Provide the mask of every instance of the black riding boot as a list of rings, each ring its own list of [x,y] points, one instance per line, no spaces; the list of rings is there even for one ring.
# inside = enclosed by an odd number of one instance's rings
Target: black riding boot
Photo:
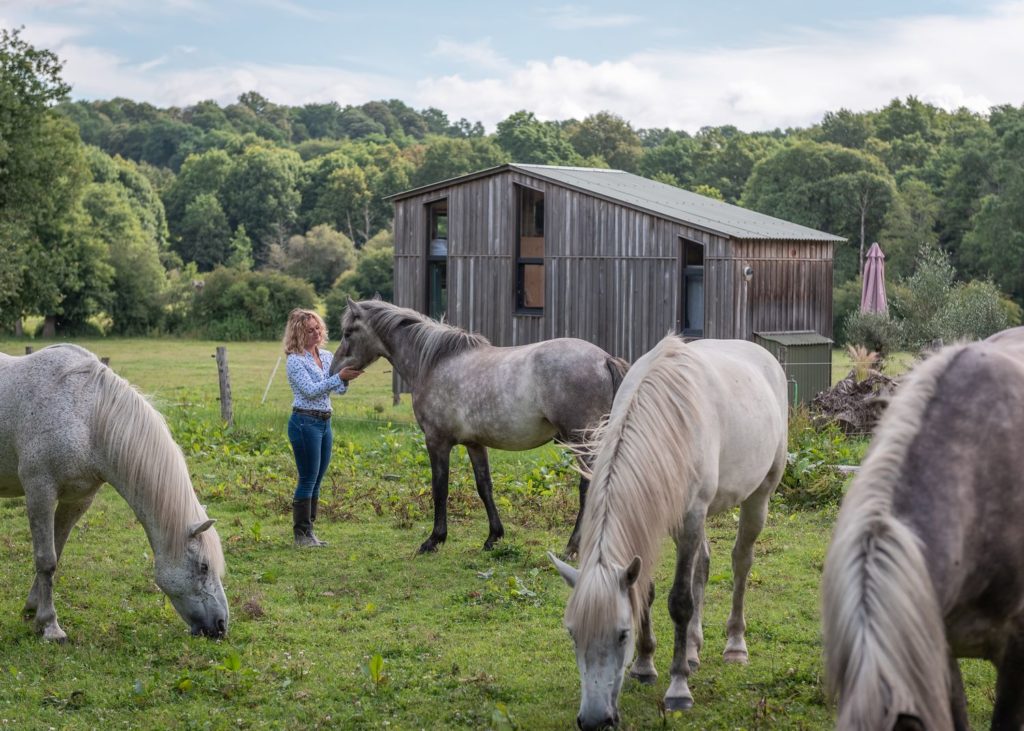
[[[295,547],[316,547],[321,545],[312,533],[311,510],[311,499],[293,501],[293,528]]]
[[[317,519],[318,505],[319,499],[318,496],[312,498],[311,502],[310,523],[311,523],[310,530],[310,534],[319,545],[324,546],[328,545],[326,541],[320,540],[314,533],[313,525]]]

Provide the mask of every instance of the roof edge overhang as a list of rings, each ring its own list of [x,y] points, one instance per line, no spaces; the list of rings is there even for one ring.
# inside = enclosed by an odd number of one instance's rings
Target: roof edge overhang
[[[597,199],[638,210],[653,216],[727,239],[737,241],[753,240],[770,241],[828,242],[835,243],[847,242],[846,238],[822,232],[817,237],[782,237],[759,234],[737,235],[680,217],[669,215],[664,212],[632,203],[626,203],[613,196],[600,194],[581,186],[577,186],[554,177],[544,175],[543,168],[548,166],[534,165],[526,166],[515,163],[504,164],[386,196],[384,200],[392,202],[425,194],[459,184],[495,175],[507,171],[514,171],[536,177],[558,186],[590,196]],[[608,169],[609,174],[622,171]]]

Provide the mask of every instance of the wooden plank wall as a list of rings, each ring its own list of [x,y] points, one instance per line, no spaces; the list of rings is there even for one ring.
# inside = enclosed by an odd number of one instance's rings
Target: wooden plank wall
[[[832,244],[776,241],[735,241],[567,189],[516,171],[508,171],[395,202],[395,303],[421,311],[425,309],[427,204],[447,197],[449,223],[448,322],[486,336],[496,345],[517,345],[558,337],[578,337],[594,343],[616,355],[634,361],[678,325],[681,240],[687,238],[705,245],[705,337],[751,338],[754,331],[811,329],[831,338]],[[517,183],[545,193],[545,311],[541,316],[514,314],[515,190]],[[741,272],[747,264],[755,270],[752,280],[745,284]]]

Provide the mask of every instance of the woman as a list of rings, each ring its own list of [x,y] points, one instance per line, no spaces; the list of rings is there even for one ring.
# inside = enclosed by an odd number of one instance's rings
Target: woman
[[[326,327],[318,314],[310,310],[296,309],[289,314],[283,342],[287,358],[287,376],[294,395],[292,413],[288,425],[288,435],[294,454],[299,478],[293,499],[293,527],[295,546],[300,547],[317,547],[327,545],[315,536],[313,527],[316,517],[321,483],[331,458],[332,441],[330,392],[345,394],[348,382],[358,377],[363,371],[346,367],[334,376],[328,376],[333,354],[319,347],[327,341]]]

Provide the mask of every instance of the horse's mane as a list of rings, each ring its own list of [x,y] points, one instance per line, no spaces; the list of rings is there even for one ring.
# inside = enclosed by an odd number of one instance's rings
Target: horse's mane
[[[681,339],[670,335],[656,345],[635,389],[624,404],[616,403],[611,418],[598,427],[590,437],[591,451],[596,455],[581,532],[579,579],[565,611],[580,638],[592,633],[612,620],[613,604],[607,600],[617,592],[620,573],[637,555],[641,558],[641,572],[631,591],[634,619],[638,623],[660,545],[666,533],[681,524],[695,471],[694,463],[698,413],[695,405],[696,387],[690,374],[697,358]]]
[[[436,366],[441,359],[475,348],[491,344],[485,336],[434,320],[421,313],[380,300],[367,300],[358,303],[362,315],[382,340],[388,339],[399,330],[408,328],[412,346],[419,355],[416,366],[418,373],[424,373]],[[351,317],[350,313],[346,312],[346,317]]]
[[[65,376],[78,373],[86,376],[86,389],[95,393],[92,421],[92,432],[95,445],[104,452],[109,463],[116,467],[120,483],[117,488],[134,504],[139,505],[162,527],[164,547],[172,559],[180,559],[184,554],[190,525],[207,520],[207,515],[195,495],[183,453],[173,438],[163,416],[128,382],[90,354],[87,358],[67,370]],[[213,572],[222,577],[225,568],[221,544],[214,528],[198,534],[204,556]]]

